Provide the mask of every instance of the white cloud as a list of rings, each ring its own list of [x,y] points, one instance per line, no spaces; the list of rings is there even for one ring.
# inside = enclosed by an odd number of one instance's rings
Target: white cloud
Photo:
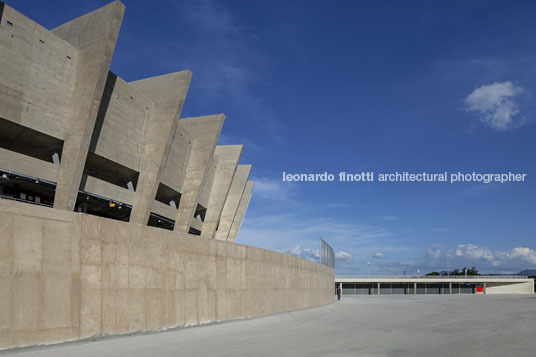
[[[385,258],[385,253],[378,252],[368,256],[374,259],[374,274],[402,274],[403,270],[410,274],[423,274],[434,271],[446,271],[448,266],[451,269],[461,269],[475,266],[480,273],[504,273],[509,274],[516,273],[525,269],[534,269],[536,265],[536,250],[526,247],[517,247],[507,250],[492,250],[487,247],[469,243],[457,245],[454,249],[436,243],[429,247],[423,256],[414,260],[398,261],[393,261],[391,257]],[[352,251],[353,254],[340,249],[336,254],[338,274],[353,274],[360,269],[366,269],[367,256],[360,256],[359,251]],[[283,250],[284,253],[291,254],[314,261],[318,261],[319,255],[317,249],[301,248],[299,244],[291,248]],[[374,244],[373,241],[367,241],[366,245]],[[316,244],[313,242],[307,243],[303,245]]]
[[[465,98],[465,103],[468,110],[477,113],[481,122],[497,130],[505,130],[523,125],[525,121],[525,117],[520,114],[518,105],[513,99],[524,92],[523,88],[515,86],[511,81],[497,82],[487,85],[483,85],[476,89]]]
[[[494,257],[492,253],[488,248],[484,247],[479,247],[475,245],[471,244],[467,244],[463,245],[458,245],[458,248],[456,250],[456,257],[463,257],[476,260],[483,259],[489,261],[493,261]]]
[[[536,250],[526,247],[517,247],[507,250],[491,250],[490,248],[469,243],[459,245],[453,249],[437,243],[434,243],[421,257],[414,260],[404,261],[394,261],[390,260],[378,262],[376,267],[384,274],[398,274],[402,266],[409,274],[421,274],[436,271],[446,271],[448,268],[453,269],[462,269],[465,267],[475,267],[480,273],[497,273],[510,274],[517,273],[526,269],[534,269],[536,266]]]
[[[340,250],[342,251],[336,252],[335,253],[335,258],[341,260],[350,260],[352,259],[352,255],[350,253]]]
[[[502,251],[502,250],[493,251],[487,247],[479,246],[470,243],[459,245],[455,251],[455,255],[451,256],[451,267],[455,265],[462,266],[476,266],[481,270],[485,269],[492,270],[500,269],[504,271],[518,271],[527,267],[536,265],[536,251],[527,247],[515,247],[509,250]]]
[[[318,260],[319,258],[319,250],[317,249],[303,248],[303,249],[298,245],[297,245],[292,248],[285,249],[280,252],[293,255],[300,257],[311,260]]]
[[[301,257],[307,259],[311,260],[318,261],[320,257],[318,249],[305,248],[301,249],[300,245],[297,245],[292,248],[285,249],[280,252],[284,253],[289,254]],[[352,255],[349,253],[341,250],[341,251],[335,253],[335,259],[339,260],[343,260],[347,261],[352,259]]]
[[[427,260],[437,260],[440,258],[442,249],[441,248],[438,244],[435,244],[428,248],[425,258]]]
[[[519,260],[527,262],[531,264],[536,265],[536,251],[531,249],[527,247],[517,247],[508,251],[502,252],[498,252],[497,255],[496,265],[500,265],[506,262],[510,262],[512,261]]]
[[[284,253],[290,254],[298,256],[301,254],[301,250],[299,245],[294,246],[296,247],[286,249],[281,251]]]

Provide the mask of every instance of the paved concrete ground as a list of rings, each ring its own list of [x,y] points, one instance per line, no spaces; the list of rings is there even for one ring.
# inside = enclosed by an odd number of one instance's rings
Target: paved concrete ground
[[[253,319],[159,333],[107,339],[100,341],[68,344],[52,347],[18,351],[7,355],[28,356],[262,356],[515,356],[536,356],[536,296],[507,295],[485,296],[400,296],[382,296],[344,297],[340,302],[322,307]]]

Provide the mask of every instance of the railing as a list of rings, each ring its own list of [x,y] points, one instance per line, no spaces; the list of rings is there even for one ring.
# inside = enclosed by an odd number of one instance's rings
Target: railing
[[[5,199],[21,202],[28,203],[41,206],[48,207],[52,207],[52,205],[39,202],[32,201],[30,200],[13,197],[4,195],[0,195],[0,198]]]
[[[319,257],[320,263],[321,263],[333,269],[334,269],[335,261],[334,252],[330,245],[327,243],[321,238],[320,237]]]

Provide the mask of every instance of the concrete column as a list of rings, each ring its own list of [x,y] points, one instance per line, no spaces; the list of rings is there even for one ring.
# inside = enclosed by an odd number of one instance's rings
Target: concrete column
[[[415,281],[414,286],[414,295],[417,295],[417,284]]]
[[[148,97],[154,100],[154,106],[146,127],[145,136],[146,141],[141,168],[136,189],[135,198],[130,218],[130,223],[147,224],[166,161],[179,121],[179,117],[191,82],[192,73],[187,70],[174,73],[131,82],[130,85]]]
[[[253,186],[255,181],[248,181],[245,188],[232,224],[227,240],[231,242],[235,242],[240,228],[246,213],[249,203],[251,199]]]
[[[452,282],[449,282],[449,294],[453,295],[452,294]]]
[[[227,241],[233,221],[238,209],[242,195],[245,189],[252,166],[250,165],[238,165],[226,200],[222,211],[218,228],[215,234],[215,239]]]
[[[219,223],[221,214],[233,180],[243,148],[243,145],[227,145],[225,146],[217,146],[214,155],[217,161],[214,174],[213,183],[205,182],[206,185],[202,188],[208,192],[207,209],[203,225],[201,236],[207,238],[213,238]]]
[[[52,33],[70,43],[79,50],[75,84],[70,103],[70,111],[59,170],[54,204],[54,208],[73,211],[76,202],[88,151],[104,89],[122,20],[125,7],[118,0],[101,8],[58,27],[52,30]]]
[[[221,130],[225,117],[223,114],[182,119],[179,121],[179,125],[185,128],[192,137],[192,143],[189,156],[184,180],[181,192],[181,198],[178,209],[174,230],[178,232],[188,233],[196,209],[201,188],[205,179],[208,167],[213,155]]]
[[[487,285],[485,281],[483,284],[483,294],[486,294],[487,292]]]
[[[380,292],[380,283],[377,283],[377,295],[378,295],[382,294]]]

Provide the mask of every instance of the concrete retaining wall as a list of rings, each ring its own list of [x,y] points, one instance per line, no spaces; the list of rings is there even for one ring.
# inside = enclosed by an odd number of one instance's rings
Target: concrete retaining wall
[[[325,304],[333,300],[334,271],[323,265],[277,252],[148,227],[0,199],[0,349],[13,347],[65,341],[105,334],[118,334],[143,330],[154,330],[255,316]]]

